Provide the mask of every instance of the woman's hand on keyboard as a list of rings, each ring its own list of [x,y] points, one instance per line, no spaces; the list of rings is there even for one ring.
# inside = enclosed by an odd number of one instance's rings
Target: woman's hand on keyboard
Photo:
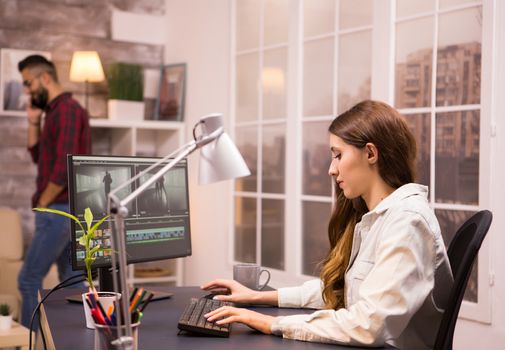
[[[274,317],[256,312],[246,309],[229,306],[224,306],[204,315],[209,322],[214,322],[219,325],[237,322],[242,323],[265,334],[271,334],[271,328]]]
[[[215,299],[219,300],[232,302],[239,303],[253,303],[257,302],[259,292],[253,290],[244,286],[238,282],[234,280],[217,279],[204,284],[201,288],[207,291],[211,291],[216,294]]]

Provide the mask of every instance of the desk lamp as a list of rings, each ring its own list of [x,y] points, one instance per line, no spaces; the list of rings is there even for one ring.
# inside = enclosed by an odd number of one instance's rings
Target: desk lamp
[[[97,52],[95,51],[77,51],[73,53],[70,70],[70,81],[77,82],[85,82],[85,107],[89,114],[88,105],[88,82],[99,82],[104,81],[105,77],[101,62]]]
[[[133,349],[133,341],[131,323],[129,315],[129,301],[130,297],[126,277],[126,250],[124,221],[128,214],[127,205],[153,184],[180,161],[198,149],[200,149],[199,177],[199,184],[206,184],[250,175],[250,171],[235,145],[224,131],[222,118],[222,114],[211,114],[201,118],[195,125],[193,129],[193,140],[184,145],[111,191],[108,196],[108,211],[115,223],[115,228],[112,235],[112,242],[113,250],[118,253],[112,253],[112,270],[114,291],[121,293],[120,303],[122,311],[117,313],[118,339],[111,342],[123,350]],[[161,166],[162,168],[130,194],[123,199],[116,197],[119,191],[128,186],[151,170]],[[121,327],[121,313],[125,316],[125,327]],[[200,127],[200,135],[196,134]]]

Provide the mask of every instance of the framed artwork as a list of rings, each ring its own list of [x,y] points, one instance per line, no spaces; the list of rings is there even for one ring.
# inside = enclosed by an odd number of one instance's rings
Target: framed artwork
[[[159,92],[156,105],[155,119],[169,121],[184,121],[184,115],[185,94],[186,76],[186,63],[181,63],[179,64],[175,64],[165,65],[161,67]]]
[[[18,70],[18,62],[30,55],[37,54],[44,56],[49,60],[52,58],[50,52],[40,51],[9,49],[0,49],[0,114],[4,115],[21,116],[26,116],[25,110],[30,97],[23,92],[23,86],[21,74]]]

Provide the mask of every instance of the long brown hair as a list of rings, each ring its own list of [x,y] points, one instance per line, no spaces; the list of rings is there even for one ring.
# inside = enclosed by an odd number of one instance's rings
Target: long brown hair
[[[368,143],[372,143],[378,148],[378,171],[383,180],[390,186],[396,189],[415,180],[415,167],[416,145],[415,140],[404,119],[395,109],[383,102],[367,100],[359,103],[333,120],[329,128],[329,132],[339,137],[345,142],[358,148],[363,148]],[[334,186],[336,193],[336,203],[328,227],[328,236],[330,244],[330,250],[323,262],[320,276],[323,283],[322,297],[327,308],[336,309],[345,307],[344,298],[344,281],[345,272],[349,262],[355,225],[359,222],[368,209],[362,197],[347,200],[339,186]]]

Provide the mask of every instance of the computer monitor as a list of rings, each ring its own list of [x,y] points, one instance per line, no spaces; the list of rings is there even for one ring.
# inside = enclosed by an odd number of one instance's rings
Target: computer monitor
[[[127,206],[129,214],[125,221],[127,263],[136,263],[181,257],[191,255],[191,247],[187,160],[184,159],[140,195]],[[159,158],[149,157],[95,156],[68,155],[69,200],[71,213],[80,219],[85,228],[84,211],[89,207],[93,214],[95,223],[107,214],[107,197],[109,192],[159,160]],[[77,242],[83,233],[76,223],[72,221],[71,228],[71,238],[72,266],[74,270],[84,269],[84,247]],[[111,247],[111,231],[114,220],[107,220],[96,233],[96,239],[104,248]],[[117,194],[120,199],[125,197],[157,172],[162,166],[153,169],[126,188]],[[100,251],[92,266],[99,268],[110,268],[112,264],[110,253]]]

